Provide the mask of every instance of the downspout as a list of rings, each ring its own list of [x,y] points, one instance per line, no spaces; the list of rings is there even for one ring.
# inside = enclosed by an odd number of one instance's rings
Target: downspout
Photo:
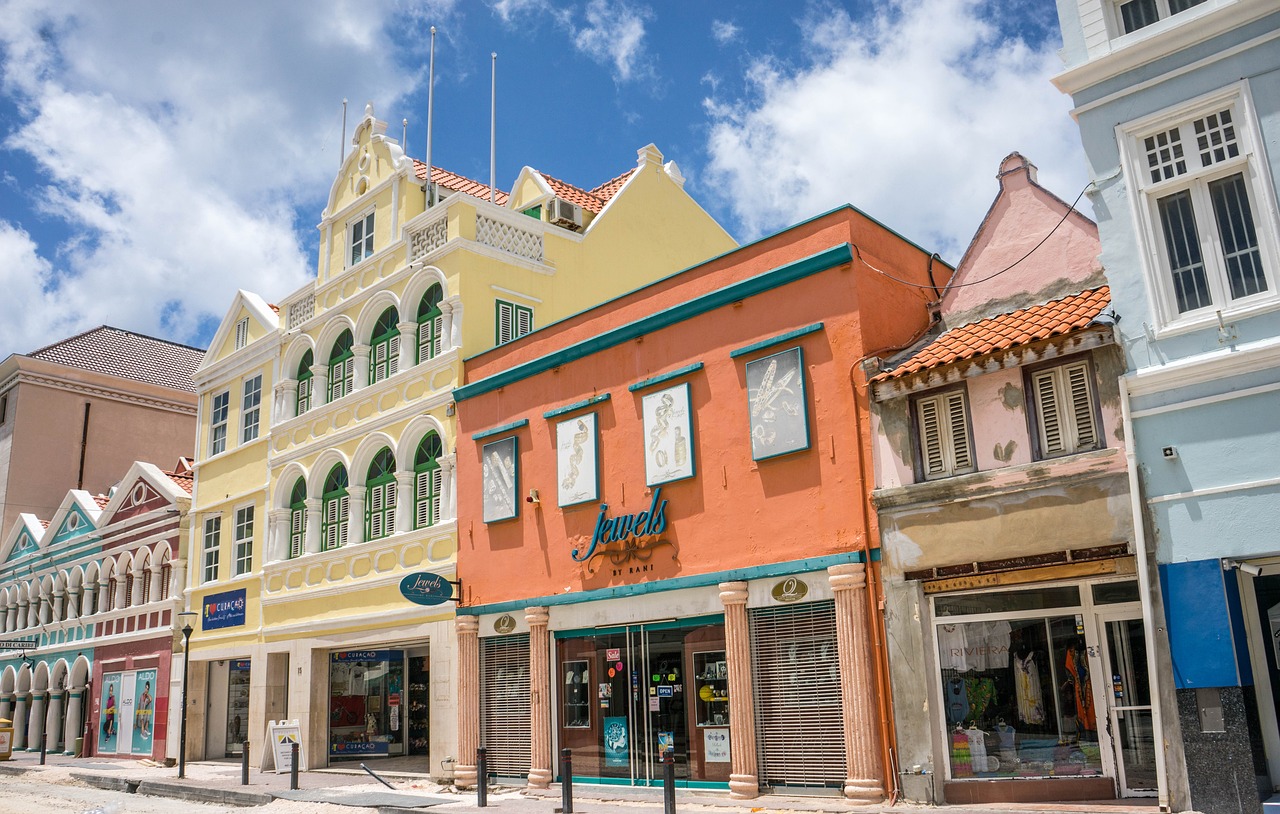
[[[1151,683],[1152,709],[1152,722],[1155,738],[1158,803],[1161,811],[1169,811],[1169,792],[1165,754],[1165,737],[1162,717],[1161,673],[1158,667],[1155,639],[1156,628],[1152,603],[1152,585],[1147,552],[1144,510],[1136,458],[1136,438],[1133,427],[1129,390],[1130,374],[1119,376],[1119,384],[1128,479],[1132,512],[1142,616],[1147,641],[1146,654],[1148,676]]]
[[[82,434],[80,444],[80,449],[79,464],[76,489],[79,490],[83,489],[84,475],[87,452],[87,440],[89,428],[89,423],[91,407],[91,403],[86,401],[84,405],[84,410],[82,426]]]

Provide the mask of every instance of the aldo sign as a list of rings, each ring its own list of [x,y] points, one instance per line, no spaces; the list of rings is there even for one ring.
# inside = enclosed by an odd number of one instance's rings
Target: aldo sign
[[[572,552],[573,559],[578,562],[584,562],[594,555],[598,548],[611,542],[622,541],[632,538],[638,539],[661,534],[667,527],[665,512],[667,501],[661,498],[661,488],[655,488],[649,509],[632,515],[622,515],[611,518],[607,516],[608,504],[601,504],[591,545],[584,551],[576,547]]]

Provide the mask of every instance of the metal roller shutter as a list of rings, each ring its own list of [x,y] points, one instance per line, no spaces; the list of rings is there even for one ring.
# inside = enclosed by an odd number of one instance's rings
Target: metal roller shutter
[[[842,787],[846,770],[834,600],[790,606],[750,610],[753,678],[756,703],[759,778],[761,786]]]
[[[489,774],[509,778],[522,778],[528,776],[531,760],[529,657],[529,638],[527,634],[481,639],[481,664],[482,684],[481,693],[482,723],[481,744],[487,749],[487,769]]]

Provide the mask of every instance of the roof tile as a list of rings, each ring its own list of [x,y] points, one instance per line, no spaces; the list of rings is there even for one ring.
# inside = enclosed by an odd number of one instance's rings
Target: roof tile
[[[101,326],[28,353],[29,357],[84,370],[88,370],[188,392],[196,392],[191,375],[205,356],[203,350],[107,326]]]
[[[481,182],[473,180],[449,171],[437,166],[432,166],[432,181],[437,185],[446,189],[484,200],[489,200],[490,186]],[[426,177],[426,164],[414,158],[416,178],[424,181]],[[494,193],[494,202],[498,205],[506,205],[509,194],[499,189]]]

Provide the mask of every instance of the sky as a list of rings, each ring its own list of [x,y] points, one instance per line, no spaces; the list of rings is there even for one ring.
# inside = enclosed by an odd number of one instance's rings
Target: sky
[[[508,189],[524,165],[589,189],[635,166],[636,150],[652,142],[687,176],[686,190],[740,242],[754,240],[847,202],[951,263],[957,262],[998,190],[994,176],[1001,158],[1017,150],[1038,166],[1040,183],[1071,202],[1088,179],[1069,100],[1049,83],[1062,69],[1055,7],[1041,0],[734,0],[303,0],[192,2],[0,0],[0,327],[0,359],[105,323],[203,348],[210,340],[238,288],[277,302],[315,277],[319,220],[343,153],[343,99],[348,100],[347,138],[369,102],[415,158],[425,156],[430,26],[436,26],[433,163],[488,183],[491,70],[497,53],[497,184]]]

